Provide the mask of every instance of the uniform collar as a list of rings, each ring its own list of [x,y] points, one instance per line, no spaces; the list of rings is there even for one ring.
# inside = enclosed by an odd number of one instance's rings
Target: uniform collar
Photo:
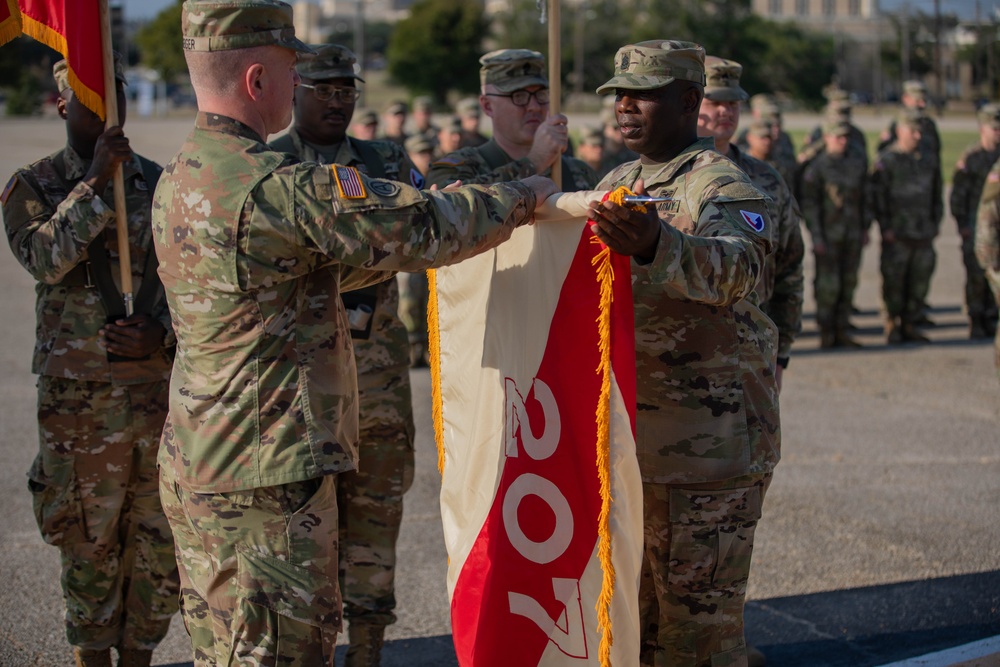
[[[195,127],[202,130],[223,133],[250,139],[258,143],[265,143],[262,137],[254,130],[242,122],[232,118],[218,114],[203,112],[198,112],[196,119]]]
[[[661,165],[659,169],[645,184],[647,189],[670,182],[687,163],[693,160],[701,153],[708,151],[715,151],[714,138],[710,137],[699,138],[671,160]]]

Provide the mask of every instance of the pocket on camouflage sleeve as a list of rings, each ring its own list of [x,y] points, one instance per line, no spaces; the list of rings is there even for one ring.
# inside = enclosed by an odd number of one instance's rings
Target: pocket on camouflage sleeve
[[[56,459],[39,454],[35,459],[28,473],[28,487],[32,495],[33,510],[41,535],[46,542],[55,546],[85,542],[87,538],[85,520],[72,458]]]
[[[256,654],[263,647],[275,656],[278,664],[332,664],[337,634],[341,625],[341,604],[337,580],[326,574],[242,547],[237,547],[238,578],[237,583],[237,606],[231,627],[234,656]]]
[[[737,605],[742,608],[750,565],[755,527],[760,517],[762,500],[759,487],[718,490],[671,489],[670,500],[671,542],[670,547],[669,589],[673,604],[682,604],[690,615],[706,614],[722,623],[728,615],[724,610]]]

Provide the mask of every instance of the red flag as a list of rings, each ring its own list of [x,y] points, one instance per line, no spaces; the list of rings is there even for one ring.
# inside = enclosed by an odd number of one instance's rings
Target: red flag
[[[101,42],[101,24],[98,0],[0,0],[0,45],[23,33],[43,43],[62,54],[68,60],[70,85],[79,100],[103,119],[105,118],[104,97],[105,92]]]

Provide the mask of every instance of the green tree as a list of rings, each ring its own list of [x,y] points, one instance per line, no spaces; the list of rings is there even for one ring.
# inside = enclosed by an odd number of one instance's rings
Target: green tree
[[[135,41],[140,51],[142,63],[158,72],[165,81],[170,82],[179,74],[188,72],[183,53],[181,15],[183,0],[177,0],[174,4],[167,7],[141,29],[136,36]]]
[[[44,93],[53,94],[57,91],[52,75],[52,65],[63,57],[42,43],[22,35],[0,48],[0,86],[8,95],[6,109],[7,115],[29,115],[39,111]]]
[[[489,30],[480,3],[473,0],[419,0],[411,6],[411,15],[398,23],[389,43],[387,55],[389,73],[394,80],[414,93],[432,95],[438,103],[444,102],[450,88],[466,94],[478,91],[478,59],[482,53],[482,43]]]

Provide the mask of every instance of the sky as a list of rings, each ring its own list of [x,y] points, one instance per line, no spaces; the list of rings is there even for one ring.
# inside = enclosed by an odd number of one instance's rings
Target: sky
[[[118,0],[117,4],[122,4],[125,8],[126,20],[152,18],[168,5],[172,4],[175,0]],[[942,13],[951,13],[958,14],[961,19],[975,19],[976,7],[976,0],[940,0]],[[884,11],[896,11],[907,3],[915,11],[920,11],[930,15],[934,10],[934,0],[880,0],[879,5]],[[981,15],[985,18],[995,7],[1000,8],[1000,0],[979,0]]]

